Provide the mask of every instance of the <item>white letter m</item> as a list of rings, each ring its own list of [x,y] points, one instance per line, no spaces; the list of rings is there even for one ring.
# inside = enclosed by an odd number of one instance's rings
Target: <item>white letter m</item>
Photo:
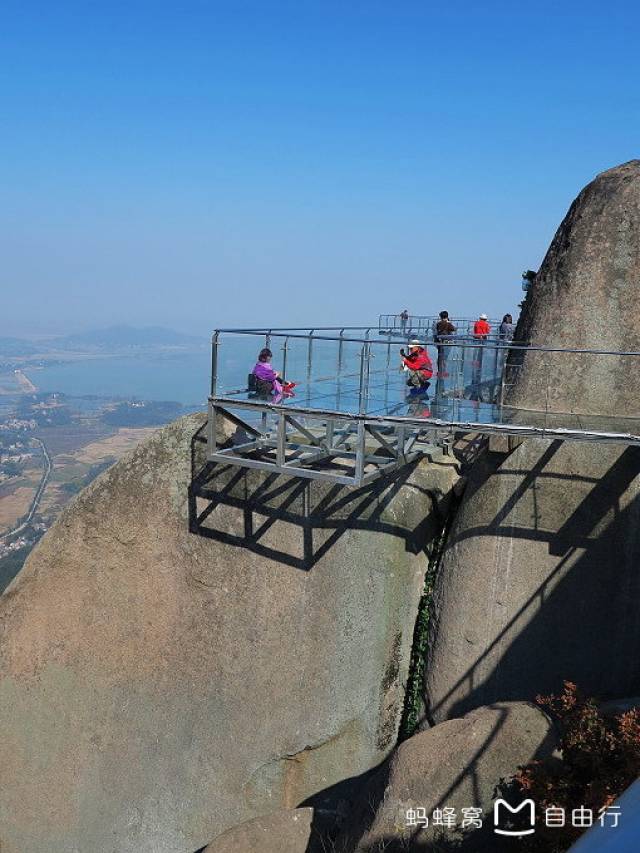
[[[508,836],[519,836],[531,834],[535,832],[535,805],[533,799],[526,799],[518,806],[513,808],[504,799],[498,798],[494,804],[494,833]],[[530,828],[518,830],[508,830],[499,828],[500,819],[499,808],[501,805],[512,814],[516,814],[526,808],[529,810],[529,818]]]

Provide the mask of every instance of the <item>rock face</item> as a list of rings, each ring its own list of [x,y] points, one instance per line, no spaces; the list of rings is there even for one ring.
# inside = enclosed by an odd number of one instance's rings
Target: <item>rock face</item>
[[[535,706],[524,703],[499,703],[488,707],[477,708],[461,719],[446,721],[403,742],[390,759],[384,793],[370,826],[356,843],[355,850],[359,853],[390,849],[428,851],[439,831],[430,821],[426,829],[407,825],[407,810],[422,807],[430,819],[435,808],[454,808],[458,826],[463,820],[462,808],[477,807],[486,815],[492,811],[495,789],[502,779],[511,777],[519,766],[550,755],[557,744],[550,720]],[[337,847],[342,850],[352,850],[352,842],[345,838]],[[457,835],[454,828],[443,831],[449,841]],[[496,837],[490,839],[495,850]]]
[[[640,448],[619,449],[585,444],[527,440],[509,455],[490,454],[474,466],[466,494],[449,537],[434,595],[435,627],[426,673],[427,704],[436,721],[497,700],[533,699],[537,693],[556,692],[567,678],[591,694],[606,696],[631,695],[640,689],[640,614],[635,604],[640,600],[640,538],[638,534],[640,518]]]
[[[255,851],[261,853],[307,853],[312,834],[313,816],[313,808],[301,808],[299,809],[282,809],[269,815],[253,819],[225,832],[206,848],[204,853],[251,853]]]
[[[67,508],[0,600],[0,835],[3,853],[45,850],[49,853],[185,853],[202,847],[226,829],[277,808],[295,806],[312,796],[331,802],[332,787],[377,765],[393,747],[401,713],[413,628],[426,565],[425,550],[442,524],[438,511],[457,476],[452,466],[427,464],[402,470],[396,479],[358,490],[225,468],[202,469],[203,446],[195,435],[204,418],[195,415],[163,428],[98,479]]]
[[[516,339],[540,346],[618,351],[640,351],[640,160],[635,160],[600,174],[576,198],[555,235],[533,286],[527,295],[516,333]],[[575,412],[609,417],[615,409],[640,416],[640,359],[561,353],[528,352],[525,357],[523,370],[508,401],[515,405],[534,410],[547,408],[553,412]]]
[[[640,556],[640,448],[597,444],[527,440],[509,454],[490,454],[475,467],[444,553],[434,596],[435,619],[425,677],[426,703],[436,722],[498,700],[533,699],[537,693],[560,690],[564,678],[577,682],[583,690],[606,697],[632,695],[640,691],[640,579],[637,569]],[[588,348],[640,349],[640,160],[600,174],[579,196],[557,232],[523,310],[517,337],[531,336],[532,341]],[[640,372],[624,363],[604,375],[596,367],[556,362],[548,383],[557,389],[549,398],[557,410],[637,412]],[[528,353],[510,401],[535,409],[544,390],[535,353]]]

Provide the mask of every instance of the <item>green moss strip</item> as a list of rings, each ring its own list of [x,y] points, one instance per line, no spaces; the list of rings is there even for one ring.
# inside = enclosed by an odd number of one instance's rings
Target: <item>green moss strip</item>
[[[424,675],[429,644],[429,631],[432,620],[433,604],[433,589],[442,558],[450,527],[455,516],[459,501],[454,499],[447,517],[438,536],[434,540],[426,572],[423,592],[419,604],[415,627],[403,713],[399,729],[398,744],[415,734],[424,715],[422,695]]]

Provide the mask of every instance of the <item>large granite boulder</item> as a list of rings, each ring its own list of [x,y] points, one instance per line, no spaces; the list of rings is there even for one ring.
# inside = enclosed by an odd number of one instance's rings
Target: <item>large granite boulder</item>
[[[298,809],[281,809],[271,814],[252,819],[226,831],[205,848],[204,853],[307,853],[312,842],[314,813],[313,808],[300,808]]]
[[[442,850],[438,836],[444,836],[450,843],[459,840],[462,834],[470,834],[470,850],[482,850],[473,823],[468,823],[463,833],[463,822],[474,817],[469,809],[480,809],[475,818],[483,819],[492,813],[496,789],[502,780],[511,778],[520,766],[551,755],[557,744],[552,724],[540,709],[528,703],[498,703],[491,706],[476,709],[460,719],[449,720],[417,734],[401,744],[381,772],[384,776],[384,792],[371,817],[371,802],[375,803],[375,794],[362,797],[361,811],[354,814],[351,827],[346,830],[336,847],[343,853],[354,849],[359,853],[382,850]],[[447,808],[456,825],[445,827],[433,821],[434,810]],[[429,819],[426,828],[421,819],[425,816]],[[492,834],[491,841],[495,849],[496,836]]]
[[[434,624],[425,680],[428,707],[435,721],[458,715],[476,706],[499,700],[527,699],[561,689],[564,678],[574,681],[589,694],[606,697],[634,695],[640,688],[640,573],[640,538],[638,534],[640,517],[640,448],[620,449],[580,443],[527,440],[509,455],[489,454],[473,468],[465,497],[449,536],[434,594]]]
[[[640,160],[635,160],[598,175],[576,198],[556,233],[533,285],[526,298],[516,332],[516,339],[536,346],[614,351],[640,351]],[[512,393],[507,395],[508,403],[528,409],[605,416],[605,421],[592,420],[593,425],[605,427],[617,412],[640,417],[640,359],[631,356],[625,357],[532,351],[524,354],[524,369],[511,377],[516,380]],[[521,352],[513,357],[511,362],[519,362],[523,357]]]
[[[92,484],[64,512],[0,600],[0,839],[3,853],[45,850],[49,853],[191,853],[239,822],[313,798],[327,811],[348,782],[382,761],[393,747],[401,714],[413,630],[430,543],[442,526],[440,510],[456,476],[454,465],[413,465],[367,488],[353,489],[235,469],[203,467],[202,416],[192,416],[161,429]]]
[[[476,464],[445,549],[434,594],[434,620],[425,677],[426,704],[437,722],[494,700],[533,699],[537,693],[560,690],[564,679],[575,681],[585,691],[605,697],[632,695],[640,691],[640,527],[640,448],[596,443],[577,443],[529,439],[508,455],[490,454]],[[579,196],[557,232],[524,307],[517,337],[530,337],[534,343],[629,350],[640,348],[640,160],[600,174]],[[550,408],[564,411],[619,413],[637,413],[640,371],[610,357],[604,374],[590,362],[554,360],[548,379]],[[537,409],[545,392],[538,355],[528,353],[509,402]],[[604,419],[580,417],[575,425],[602,424]]]

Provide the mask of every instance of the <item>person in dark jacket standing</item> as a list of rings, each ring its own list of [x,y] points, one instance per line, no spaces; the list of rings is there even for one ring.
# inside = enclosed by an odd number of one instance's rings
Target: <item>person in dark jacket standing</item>
[[[452,335],[456,334],[457,328],[450,322],[448,311],[441,311],[439,315],[439,319],[435,327],[435,340],[437,345],[438,357],[437,367],[438,373],[438,378],[442,378],[448,376],[447,367],[447,359],[449,352],[449,348],[452,342]]]

